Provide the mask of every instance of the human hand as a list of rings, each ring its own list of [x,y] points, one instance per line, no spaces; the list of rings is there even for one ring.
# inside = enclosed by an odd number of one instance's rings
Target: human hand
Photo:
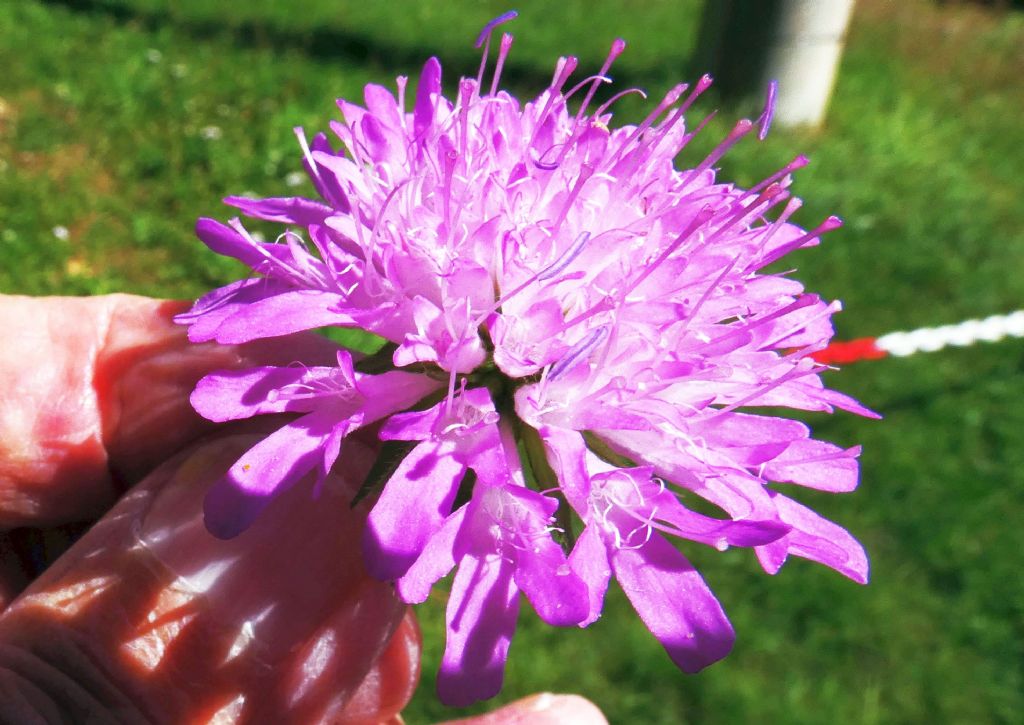
[[[193,413],[187,397],[197,379],[215,369],[266,364],[329,364],[334,346],[313,334],[237,347],[190,345],[170,319],[182,305],[120,295],[94,298],[0,298],[0,327],[8,344],[0,357],[0,529],[0,592],[0,652],[0,721],[31,722],[33,718],[138,722],[384,722],[398,717],[418,679],[419,637],[414,620],[386,584],[370,579],[362,569],[359,540],[365,509],[347,504],[373,459],[372,442],[347,441],[340,468],[315,499],[307,481],[276,500],[252,529],[226,543],[209,536],[202,523],[202,494],[260,433],[252,425],[216,430]],[[491,713],[476,722],[604,722],[596,708],[580,699],[539,696]],[[89,532],[33,582],[33,576],[63,552],[75,522],[96,520],[127,490],[127,494]]]

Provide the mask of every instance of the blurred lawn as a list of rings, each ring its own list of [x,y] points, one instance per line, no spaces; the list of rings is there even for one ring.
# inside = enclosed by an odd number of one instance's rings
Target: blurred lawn
[[[821,567],[797,560],[774,579],[763,574],[748,551],[689,551],[725,605],[740,636],[732,657],[695,677],[679,675],[619,595],[612,595],[605,618],[587,631],[547,631],[526,610],[512,651],[503,700],[544,689],[580,692],[600,704],[613,722],[730,723],[1020,722],[1024,708],[1024,405],[1024,341],[1011,341],[926,356],[866,363],[832,374],[832,383],[886,414],[884,423],[813,416],[819,436],[844,444],[864,443],[862,489],[844,498],[799,492],[799,497],[859,535],[873,557],[872,583],[864,589]],[[474,73],[478,59],[470,44],[480,26],[506,6],[469,0],[376,3],[351,0],[255,1],[228,10],[204,0],[5,0],[0,15],[0,291],[38,294],[122,292],[188,297],[229,280],[238,268],[206,251],[190,232],[197,215],[228,216],[217,200],[228,193],[284,194],[287,175],[301,168],[291,127],[325,128],[337,96],[359,99],[363,83],[416,73],[425,56],[437,52],[446,63],[448,86],[459,73]],[[848,225],[793,261],[808,287],[847,304],[836,325],[845,338],[1024,308],[1024,206],[1020,199],[1024,143],[1024,15],[946,2],[860,0],[827,128],[816,134],[774,131],[767,144],[743,144],[724,161],[724,174],[749,184],[802,150],[814,163],[797,177],[807,226],[834,211]],[[523,1],[507,78],[524,95],[541,89],[558,54],[575,53],[595,71],[612,36],[633,41],[614,72],[619,87],[636,84],[658,94],[686,73],[700,14],[698,0],[565,0],[557,5]],[[439,706],[432,692],[443,605],[436,600],[421,611],[426,636],[425,680],[406,718],[415,723],[461,714]],[[706,132],[705,147],[725,129],[725,121]],[[626,102],[620,109],[627,120],[640,107]]]

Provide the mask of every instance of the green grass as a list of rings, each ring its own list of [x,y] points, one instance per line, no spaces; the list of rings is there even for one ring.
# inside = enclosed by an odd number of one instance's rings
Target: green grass
[[[832,375],[831,383],[886,414],[885,422],[815,416],[819,436],[845,444],[864,443],[862,488],[851,496],[799,495],[858,535],[872,556],[872,584],[861,588],[823,568],[796,560],[774,579],[760,572],[749,552],[688,550],[722,600],[740,636],[731,658],[694,677],[679,675],[618,594],[612,594],[605,618],[587,631],[548,631],[525,611],[512,650],[503,700],[544,689],[581,692],[599,704],[613,722],[734,723],[1015,722],[1024,710],[1024,525],[1024,342],[1010,341],[920,357],[865,363]],[[481,24],[505,7],[488,1],[381,3],[329,0],[303,3],[253,2],[230,12],[208,1],[83,0],[49,3],[24,0],[0,4],[0,291],[34,294],[128,292],[187,297],[229,280],[239,268],[207,252],[190,234],[195,216],[227,216],[217,199],[230,193],[282,194],[285,175],[301,167],[290,127],[322,128],[334,114],[333,97],[359,98],[362,84],[413,73],[431,52],[445,59],[448,83],[478,63],[470,44]],[[790,259],[809,288],[846,302],[838,333],[847,338],[1007,311],[1024,306],[1024,220],[1020,176],[1024,161],[1024,16],[955,4],[861,0],[827,126],[815,134],[776,130],[766,144],[742,144],[724,161],[724,174],[749,184],[802,151],[814,160],[796,179],[807,226],[835,212],[849,222],[819,247]],[[559,4],[521,3],[509,79],[524,94],[546,82],[555,56],[572,52],[596,69],[612,36],[633,40],[616,73],[618,81],[663,91],[688,68],[700,14],[699,2],[568,0]],[[412,724],[455,715],[432,696],[443,605],[435,600],[421,610],[426,640],[424,682],[406,717]],[[705,146],[726,126],[710,126]]]

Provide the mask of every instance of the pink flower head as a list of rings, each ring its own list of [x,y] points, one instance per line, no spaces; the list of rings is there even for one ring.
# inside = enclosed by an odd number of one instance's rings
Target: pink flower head
[[[762,406],[875,415],[851,399],[824,387],[811,354],[827,345],[838,304],[823,301],[786,275],[761,270],[840,224],[832,217],[808,232],[789,221],[801,203],[790,194],[791,173],[807,162],[802,156],[748,191],[717,180],[715,163],[745,135],[767,132],[774,88],[760,120],[742,120],[708,156],[691,168],[676,169],[674,159],[699,129],[687,126],[684,113],[711,82],[674,86],[639,124],[613,127],[611,108],[620,92],[596,106],[595,96],[625,44],[617,39],[599,72],[570,85],[577,58],[559,58],[550,85],[524,105],[498,86],[513,38],[502,35],[493,79],[484,84],[491,31],[514,12],[489,23],[481,37],[485,57],[477,77],[461,79],[454,100],[442,95],[440,62],[428,59],[413,94],[399,77],[396,92],[368,84],[362,105],[339,100],[342,120],[310,141],[297,129],[305,167],[320,198],[226,199],[246,216],[285,225],[276,243],[258,242],[239,221],[199,220],[196,233],[212,250],[246,262],[255,275],[211,292],[180,318],[192,340],[236,343],[329,326],[362,328],[389,341],[377,354],[356,364],[343,353],[336,368],[264,368],[208,376],[192,395],[196,410],[215,421],[288,411],[300,416],[247,452],[212,492],[206,510],[210,531],[227,537],[247,527],[270,497],[310,471],[328,472],[346,434],[381,419],[380,437],[402,450],[369,516],[364,547],[368,567],[410,602],[422,601],[436,581],[457,567],[448,607],[448,640],[438,684],[443,700],[463,705],[497,692],[522,593],[549,624],[586,626],[599,616],[606,587],[613,574],[648,627],[682,669],[694,672],[728,653],[734,632],[704,580],[666,536],[710,545],[751,547],[770,574],[791,555],[814,559],[862,583],[868,578],[865,552],[847,532],[771,488],[777,482],[843,493],[857,486],[857,452],[814,440],[803,423],[757,412]],[[685,490],[720,508],[720,519],[691,512],[679,499]]]

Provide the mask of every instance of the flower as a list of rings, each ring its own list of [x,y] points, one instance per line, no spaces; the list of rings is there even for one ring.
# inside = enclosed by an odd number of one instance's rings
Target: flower
[[[550,624],[585,626],[598,618],[611,576],[617,579],[640,616],[680,669],[695,672],[729,652],[735,635],[718,601],[670,537],[716,547],[752,547],[765,570],[774,574],[791,554],[820,562],[864,583],[869,569],[862,547],[846,531],[771,488],[777,482],[842,493],[857,486],[859,451],[815,440],[800,421],[755,412],[763,407],[875,415],[848,397],[823,387],[813,353],[826,347],[839,303],[826,303],[786,275],[762,269],[840,224],[831,217],[809,232],[790,222],[801,202],[790,194],[791,173],[807,162],[802,156],[748,191],[717,180],[714,166],[732,145],[756,130],[763,139],[771,117],[773,87],[761,118],[742,121],[694,168],[676,169],[673,160],[702,126],[688,128],[683,116],[711,80],[673,87],[640,124],[613,128],[610,107],[626,90],[592,109],[595,95],[625,44],[617,39],[599,72],[566,89],[578,60],[560,57],[549,87],[525,105],[498,87],[513,37],[503,34],[489,91],[484,84],[491,33],[511,12],[487,24],[478,42],[484,58],[476,79],[461,78],[455,100],[444,98],[438,59],[426,61],[409,110],[404,76],[397,80],[397,96],[379,85],[366,86],[363,106],[339,100],[343,121],[330,124],[340,150],[323,133],[308,139],[297,129],[304,165],[320,198],[225,199],[248,217],[286,225],[276,244],[260,242],[238,221],[199,220],[196,234],[213,250],[245,262],[256,274],[206,294],[180,319],[192,340],[237,343],[330,326],[361,328],[385,339],[384,348],[359,362],[341,351],[336,367],[269,367],[208,375],[192,394],[197,411],[215,421],[288,411],[299,416],[255,446],[213,487],[206,504],[207,526],[218,536],[232,536],[250,524],[271,496],[312,471],[323,477],[336,461],[344,436],[379,420],[383,457],[363,488],[384,484],[369,517],[363,546],[368,568],[410,602],[422,602],[437,581],[456,568],[447,611],[448,638],[438,683],[444,701],[463,705],[498,692],[521,593]],[[721,518],[699,514],[683,505],[684,492],[720,508]]]

